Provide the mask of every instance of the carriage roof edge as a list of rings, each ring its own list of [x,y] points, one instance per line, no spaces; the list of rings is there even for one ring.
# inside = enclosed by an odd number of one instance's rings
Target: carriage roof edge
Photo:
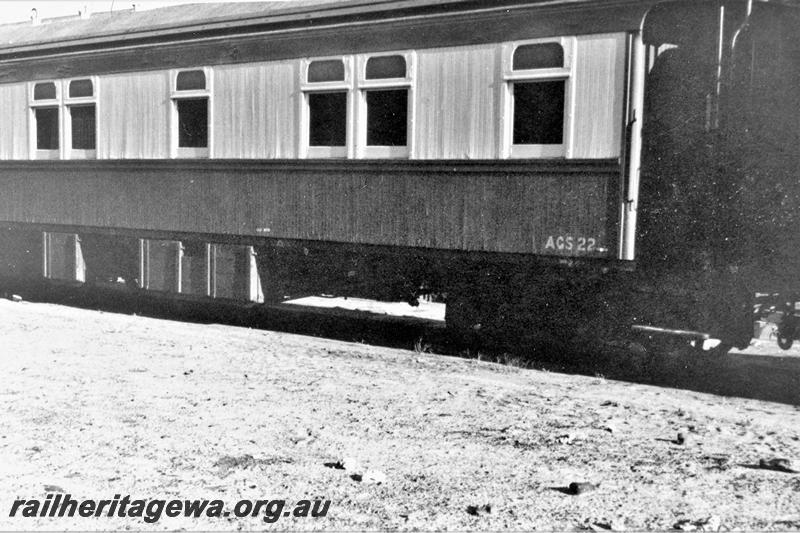
[[[377,22],[399,18],[442,16],[455,13],[483,12],[526,9],[544,9],[625,8],[642,15],[660,0],[497,0],[491,3],[474,0],[302,0],[290,3],[283,1],[251,2],[222,2],[203,4],[186,4],[141,11],[130,10],[94,13],[85,19],[77,15],[41,20],[36,26],[29,21],[0,25],[0,54],[7,57],[18,54],[37,55],[46,51],[59,53],[54,48],[73,46],[102,48],[113,43],[116,47],[124,42],[152,41],[168,41],[188,35],[196,36],[261,32],[289,28],[313,28],[328,24],[350,24],[372,20]]]

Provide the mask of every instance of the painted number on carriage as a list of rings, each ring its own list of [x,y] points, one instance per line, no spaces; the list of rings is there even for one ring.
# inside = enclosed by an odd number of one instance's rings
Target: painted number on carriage
[[[565,235],[552,235],[547,238],[545,246],[545,250],[552,250],[582,253],[589,253],[598,251],[597,243],[598,239],[592,237]]]

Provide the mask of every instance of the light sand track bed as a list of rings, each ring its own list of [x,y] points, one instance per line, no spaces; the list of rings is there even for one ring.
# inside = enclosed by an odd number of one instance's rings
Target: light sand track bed
[[[0,526],[4,529],[353,529],[583,529],[587,528],[668,529],[678,524],[719,520],[721,529],[800,529],[800,475],[754,468],[760,459],[787,458],[800,463],[800,410],[796,406],[502,366],[484,362],[243,328],[189,324],[0,299],[0,406]],[[282,519],[270,526],[257,518],[200,519],[164,518],[152,525],[133,518],[12,519],[7,516],[14,498],[43,498],[51,484],[78,498],[109,498],[122,493],[138,498],[283,499],[327,498],[333,501],[326,519]],[[324,465],[353,457],[362,469],[386,475],[384,484],[353,481],[349,472]],[[598,489],[576,496],[558,491],[575,480],[599,484]],[[467,513],[468,507],[487,504],[492,512]],[[672,443],[680,430],[688,437],[685,444]]]

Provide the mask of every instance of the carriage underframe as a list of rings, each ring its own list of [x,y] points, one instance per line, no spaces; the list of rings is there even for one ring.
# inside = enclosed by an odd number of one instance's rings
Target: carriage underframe
[[[404,302],[416,306],[420,297],[430,297],[446,303],[446,325],[456,343],[502,348],[517,345],[565,345],[576,342],[635,341],[660,349],[663,340],[681,339],[701,349],[706,338],[720,339],[719,351],[749,345],[755,321],[753,293],[742,277],[708,270],[691,276],[637,271],[631,264],[570,261],[506,254],[468,253],[269,239],[200,235],[117,232],[47,226],[6,225],[0,233],[5,261],[0,279],[7,294],[32,287],[69,286],[77,290],[114,289],[160,299],[202,302],[221,301],[248,307],[321,294]]]

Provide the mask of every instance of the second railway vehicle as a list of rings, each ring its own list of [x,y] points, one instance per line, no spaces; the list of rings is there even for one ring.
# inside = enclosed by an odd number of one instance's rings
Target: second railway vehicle
[[[0,26],[0,275],[8,282],[120,283],[132,290],[274,303],[290,296],[324,293],[413,301],[428,292],[446,296],[448,328],[506,336],[534,332],[562,337],[626,335],[632,330],[720,340],[722,348],[747,345],[753,335],[753,295],[768,292],[787,304],[787,321],[793,316],[795,287],[800,276],[800,173],[800,6],[794,2],[742,0],[355,0],[210,4],[92,14]]]

